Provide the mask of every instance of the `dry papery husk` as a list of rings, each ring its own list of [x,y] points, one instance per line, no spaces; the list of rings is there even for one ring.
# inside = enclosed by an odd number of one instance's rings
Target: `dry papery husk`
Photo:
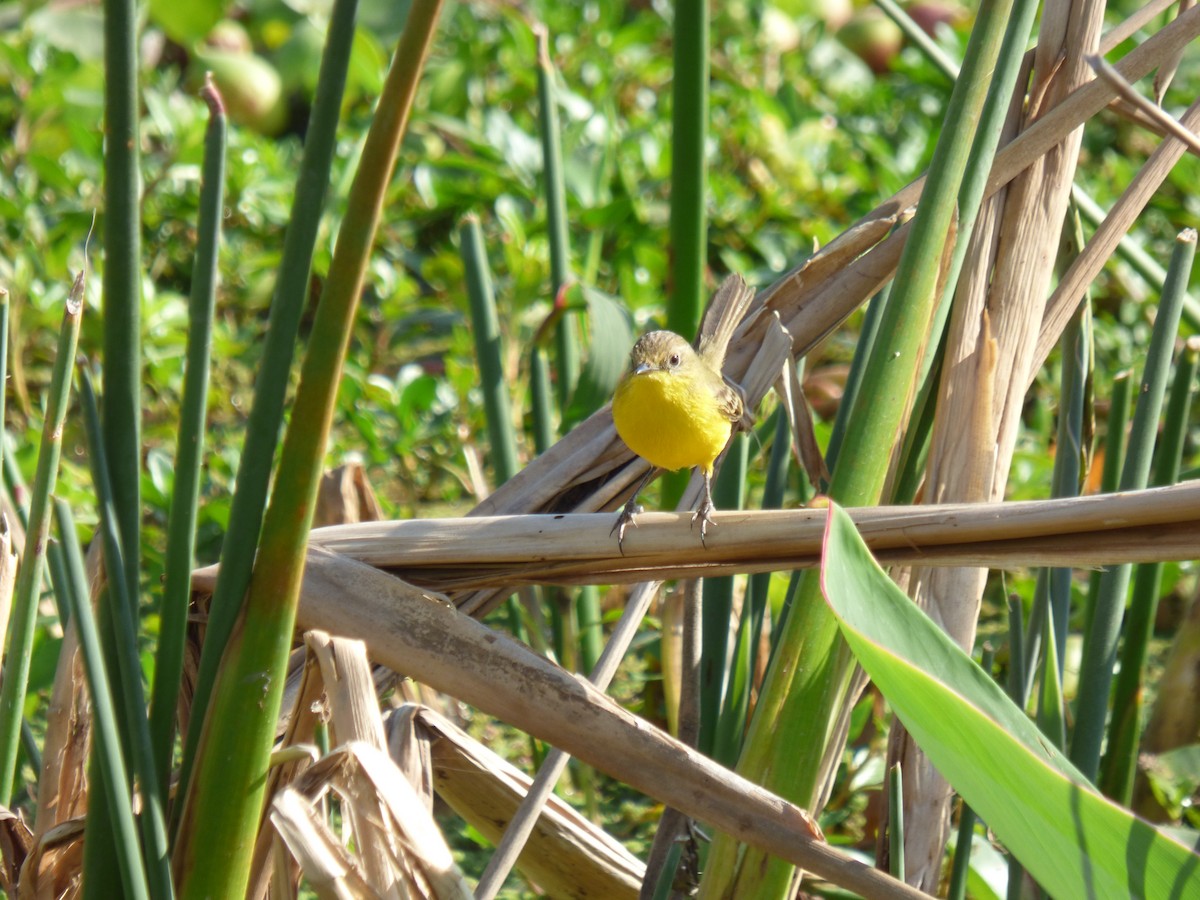
[[[361,641],[332,637],[322,630],[305,634],[306,654],[283,740],[273,759],[267,807],[271,827],[260,832],[251,875],[250,897],[294,895],[301,879],[324,896],[470,897],[471,890],[455,865],[433,814],[435,792],[453,810],[488,837],[496,837],[528,789],[529,779],[431,708],[408,702],[388,713],[386,729],[377,698],[375,677]],[[557,799],[543,812],[533,839],[517,865],[541,892],[552,897],[635,897],[643,866],[618,843]],[[320,759],[311,739],[316,722],[327,722],[336,749]],[[333,828],[329,797],[336,796],[341,830]]]

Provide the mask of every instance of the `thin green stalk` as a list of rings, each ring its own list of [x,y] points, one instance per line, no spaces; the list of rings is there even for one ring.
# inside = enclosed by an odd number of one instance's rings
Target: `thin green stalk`
[[[0,385],[7,384],[8,370],[7,366],[10,322],[10,309],[9,292],[0,286]],[[4,445],[3,436],[6,417],[6,391],[0,389],[0,470],[3,464]]]
[[[890,874],[899,881],[905,881],[903,797],[903,786],[901,765],[898,761],[889,768],[887,781],[888,793],[888,829]]]
[[[65,592],[77,633],[93,711],[95,738],[96,769],[101,775],[100,785],[107,798],[107,804],[112,813],[113,842],[124,896],[138,900],[150,898],[128,784],[129,780],[122,755],[113,700],[97,626],[91,605],[83,561],[69,505],[60,498],[55,503],[60,537],[72,580],[72,588]],[[92,873],[84,869],[84,878],[92,877]]]
[[[993,73],[1012,4],[1007,0],[983,2],[966,56],[967,62],[953,92],[924,193],[899,265],[890,297],[831,482],[829,496],[848,506],[871,505],[880,499],[892,450],[900,436],[937,304],[939,264],[949,242],[964,175],[988,89],[1009,90]],[[738,766],[738,773],[805,807],[811,807],[821,792],[821,761],[853,670],[853,659],[839,635],[837,624],[821,597],[819,580],[810,572],[802,576],[797,599],[786,619]],[[701,896],[783,897],[791,891],[792,867],[749,848],[739,857],[736,840],[722,833],[714,843]]]
[[[707,169],[705,153],[709,115],[709,4],[704,0],[679,0],[674,7],[674,71],[672,83],[671,200],[669,229],[672,254],[670,298],[667,313],[667,328],[688,337],[697,333],[705,301],[704,275],[707,264]]]
[[[245,598],[260,532],[273,461],[283,419],[283,408],[301,316],[308,296],[312,256],[328,186],[335,145],[336,132],[352,44],[357,0],[335,0],[289,221],[269,323],[237,475],[227,531],[222,545],[220,569],[215,587],[193,699],[191,722],[203,722],[220,662]],[[181,778],[182,785],[188,785],[201,729],[195,726],[187,733]]]
[[[37,615],[37,595],[42,579],[50,522],[50,502],[57,476],[63,428],[70,396],[71,376],[82,316],[87,262],[76,278],[65,305],[52,377],[46,400],[46,415],[42,431],[35,479],[29,506],[29,518],[25,544],[17,574],[8,629],[4,676],[0,683],[0,805],[9,806],[12,795],[20,740],[22,715],[28,682]]]
[[[140,489],[141,433],[141,324],[140,181],[137,17],[136,0],[104,0],[105,117],[105,213],[103,220],[104,267],[102,292],[104,419],[104,439],[112,470],[115,507],[125,552],[126,579],[135,593],[139,590],[141,501]]]
[[[699,677],[697,704],[699,731],[695,746],[708,756],[713,755],[718,738],[717,731],[730,677],[731,663],[729,657],[729,629],[732,616],[735,584],[733,575],[715,578],[704,578],[701,592],[703,599],[701,626],[702,648],[698,669]],[[745,503],[746,476],[749,459],[749,443],[745,434],[735,437],[719,472],[714,489],[714,502],[718,509],[741,509]]]
[[[1130,565],[1109,567],[1102,575],[1093,616],[1084,640],[1070,758],[1084,775],[1094,780],[1098,770],[1117,644],[1130,576]],[[1145,487],[1149,476],[1153,447],[1184,296],[1196,248],[1196,232],[1188,228],[1177,239],[1153,331],[1133,420],[1133,427],[1120,485],[1122,491]]]
[[[177,848],[176,866],[182,897],[239,897],[245,894],[252,852],[262,812],[269,757],[282,698],[309,532],[335,408],[339,381],[385,197],[440,8],[438,0],[412,4],[351,188],[327,281],[318,306],[283,447],[278,476],[264,520],[262,539],[239,626],[234,632],[214,686],[213,701],[203,729],[195,773],[188,788]]]
[[[503,484],[519,471],[515,433],[512,421],[512,407],[503,365],[500,328],[487,257],[478,217],[470,213],[464,218],[460,228],[461,250],[470,305],[471,321],[491,452],[491,459],[497,485]]]
[[[1088,385],[1091,379],[1091,336],[1089,307],[1085,304],[1069,322],[1062,336],[1061,398],[1057,423],[1056,447],[1052,478],[1051,495],[1056,498],[1079,496],[1084,453],[1084,414]],[[1052,634],[1056,645],[1054,649],[1058,667],[1056,677],[1061,683],[1070,609],[1071,568],[1061,568],[1039,570],[1030,620],[1033,625],[1025,653],[1024,665],[1027,679],[1023,696],[1028,697],[1043,645],[1044,634]],[[1046,632],[1039,625],[1051,613],[1055,625],[1054,632]]]
[[[1046,650],[1042,669],[1041,688],[1038,699],[1037,722],[1040,729],[1060,750],[1066,746],[1066,722],[1064,700],[1062,688],[1062,663],[1058,656],[1056,635],[1063,630],[1058,626],[1054,607],[1052,603],[1047,609],[1044,616],[1041,640]]]
[[[2,464],[4,481],[17,516],[23,530],[28,531],[28,510],[29,489],[15,460],[10,437],[6,432],[2,434],[6,450],[3,454]],[[54,598],[55,607],[62,627],[66,627],[69,621],[69,607],[61,600],[69,583],[69,578],[61,547],[56,543],[52,543],[46,550],[46,569],[48,576],[43,582]]]
[[[553,296],[558,296],[571,279],[570,250],[561,132],[555,95],[555,71],[550,58],[548,33],[544,26],[535,26],[537,45],[538,89],[550,260],[550,288]],[[594,585],[580,587],[574,596],[579,662],[581,671],[591,671],[602,650],[603,640],[599,591]],[[565,311],[556,326],[560,387],[564,389],[562,409],[564,413],[579,377],[579,355],[574,330],[573,313]],[[535,357],[541,355],[535,346]],[[543,388],[535,384],[535,391]]]
[[[826,463],[830,470],[834,469],[848,424],[849,415],[857,399],[866,365],[877,337],[879,328],[891,291],[890,282],[868,301],[841,400],[835,417],[826,451]]]
[[[1125,436],[1133,403],[1133,380],[1130,370],[1125,370],[1113,376],[1112,391],[1107,419],[1100,493],[1111,493],[1117,490],[1125,458],[1126,440]],[[1095,610],[1095,603],[1098,596],[1102,570],[1094,570],[1089,576],[1085,613],[1084,634],[1090,629]]]
[[[767,605],[771,572],[752,574],[748,581],[730,665],[730,675],[712,753],[713,759],[731,767],[736,761],[743,739]],[[762,503],[762,509],[782,509],[790,459],[790,425],[781,408],[775,411],[774,435],[768,460]]]
[[[549,56],[548,33],[544,26],[536,25],[534,30],[537,41],[537,60],[540,133],[543,157],[544,186],[547,204],[547,226],[549,241],[551,276],[551,292],[554,296],[571,279],[567,214],[560,127],[554,89],[555,72]]]
[[[115,511],[115,501],[95,393],[86,367],[81,366],[81,398],[87,435],[93,484],[100,515],[98,533],[102,541],[107,579],[107,624],[112,630],[106,645],[113,647],[122,717],[116,722],[125,729],[123,744],[131,755],[142,802],[138,821],[145,858],[150,895],[157,900],[174,897],[170,874],[164,797],[155,770],[137,642],[137,618],[135,594],[125,578],[124,554]]]
[[[468,214],[463,220],[460,229],[461,248],[478,366],[495,481],[497,485],[503,484],[515,475],[519,467],[511,401],[503,368],[499,323],[489,266],[479,221],[476,215]],[[525,639],[519,606],[515,597],[510,596],[506,602],[510,628],[513,634]]]
[[[545,353],[537,343],[533,342],[531,347],[530,362],[530,399],[534,447],[538,455],[544,453],[552,444],[554,440],[553,413],[550,384],[549,367]]]
[[[1026,642],[1026,632],[1021,599],[1014,594],[1008,597],[1007,602],[1010,641],[1009,654],[1010,662],[1005,686],[1009,697],[1024,708],[1022,697],[1026,680],[1024,672],[1024,646]],[[1010,855],[1008,859],[1008,897],[1014,900],[1021,897],[1021,885],[1024,879],[1024,871],[1017,859]]]
[[[165,581],[160,608],[160,626],[151,706],[150,725],[156,770],[159,776],[161,795],[166,797],[173,757],[177,701],[180,688],[195,551],[195,538],[209,377],[224,188],[226,118],[220,96],[209,79],[200,93],[209,107],[210,119],[206,134],[195,267],[190,297],[186,369],[168,532]]]
[[[1146,282],[1156,292],[1161,293],[1166,277],[1166,272],[1156,259],[1150,256],[1134,238],[1127,234],[1118,241],[1117,252]],[[1096,228],[1107,217],[1105,211],[1079,185],[1073,185],[1072,190],[1072,201],[1091,227]],[[1182,318],[1193,331],[1200,331],[1200,304],[1189,294],[1184,298]]]
[[[1160,598],[1163,566],[1160,562],[1138,565],[1122,644],[1121,661],[1113,696],[1113,716],[1110,726],[1102,773],[1101,787],[1107,795],[1126,805],[1130,804],[1137,764],[1138,746],[1143,723],[1145,664]],[[1193,337],[1188,342],[1178,362],[1167,407],[1155,465],[1154,484],[1160,486],[1174,484],[1178,480],[1194,385],[1200,362],[1200,338]]]
[[[704,278],[707,267],[707,169],[705,153],[709,115],[709,4],[704,0],[678,0],[674,8],[674,72],[672,83],[671,196],[670,202],[669,245],[671,249],[666,324],[668,329],[689,337],[697,334],[706,299]],[[665,473],[661,480],[664,507],[675,507],[687,486],[689,472]]]
[[[1021,599],[1017,594],[1010,594],[1007,601],[1010,649],[1010,659],[1008,672],[1007,687],[1010,696],[1024,708],[1022,697],[1027,679],[1024,668],[1024,648],[1027,642],[1027,634]]]
[[[117,502],[118,527],[129,552],[125,560],[125,577],[137,593],[140,585],[141,336],[140,167],[137,19],[136,0],[104,0],[105,132],[104,165],[105,213],[103,219],[104,271],[102,279],[103,380],[107,399],[104,423],[104,443],[118,470],[113,473]],[[116,851],[106,796],[100,791],[88,811],[84,847],[84,868],[94,876],[83,884],[83,900],[97,900],[104,895],[101,886],[118,880],[115,865]],[[89,768],[93,779],[99,781],[98,759],[93,755]]]
[[[965,900],[970,863],[970,852],[977,818],[973,810],[963,801],[960,810],[960,819],[957,831],[952,865],[947,892],[947,900]],[[990,644],[985,643],[981,654],[980,667],[990,678],[994,657],[994,651]]]
[[[888,502],[899,505],[913,504],[924,481],[936,410],[946,343],[946,334],[943,329],[933,359],[934,365],[926,371],[917,394],[909,424],[905,433],[897,467],[898,474]],[[935,328],[939,326],[935,317]]]
[[[589,672],[594,668],[603,650],[603,620],[599,588],[595,585],[586,585],[579,588],[576,598],[576,617],[579,636],[579,671]]]
[[[959,67],[939,45],[909,15],[895,0],[874,0],[875,4],[901,29],[909,43],[918,48],[923,55],[934,64],[937,69],[952,82],[958,78]]]
[[[549,56],[547,30],[540,25],[534,28],[537,39],[537,58],[540,134],[542,146],[551,270],[551,295],[557,298],[564,285],[570,280],[570,264],[565,190],[558,109],[554,96],[554,72]],[[562,311],[555,325],[557,376],[557,396],[560,414],[565,416],[579,378],[581,366],[574,312],[568,309]]]

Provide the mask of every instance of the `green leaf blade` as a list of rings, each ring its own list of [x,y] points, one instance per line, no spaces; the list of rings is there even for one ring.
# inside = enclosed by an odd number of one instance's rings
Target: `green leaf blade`
[[[898,589],[871,557],[845,511],[832,506],[826,533],[821,587],[849,645],[915,739],[947,779],[1045,889],[1053,895],[1181,897],[1200,888],[1200,857],[1175,839],[1097,793],[1067,759],[956,645]]]

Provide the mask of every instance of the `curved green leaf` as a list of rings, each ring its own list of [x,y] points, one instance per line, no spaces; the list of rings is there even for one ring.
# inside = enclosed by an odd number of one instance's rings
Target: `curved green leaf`
[[[831,505],[821,577],[823,592],[854,654],[895,709],[902,722],[934,764],[1036,880],[1053,896],[1177,898],[1200,895],[1200,857],[1173,837],[1102,796],[981,669],[896,586],[870,556],[847,513]]]
[[[567,288],[568,307],[586,306],[589,322],[589,341],[587,355],[568,409],[564,417],[564,432],[588,416],[610,399],[627,365],[629,350],[634,340],[630,319],[622,305],[614,298],[595,288],[577,282]]]

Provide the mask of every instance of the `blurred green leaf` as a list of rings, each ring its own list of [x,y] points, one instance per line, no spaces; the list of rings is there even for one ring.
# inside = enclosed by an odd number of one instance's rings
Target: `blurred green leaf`
[[[1145,772],[1155,796],[1163,807],[1174,816],[1179,816],[1185,808],[1193,806],[1194,799],[1200,789],[1200,744],[1195,744],[1156,754],[1147,754],[1142,758]]]
[[[97,62],[103,58],[104,41],[103,34],[103,16],[99,8],[70,8],[47,5],[33,12],[27,20],[27,26],[31,32],[46,40],[52,46],[75,55],[82,60]]]
[[[566,291],[568,305],[586,304],[589,337],[586,357],[577,386],[564,419],[564,430],[581,421],[609,400],[626,367],[629,351],[633,343],[633,333],[628,315],[617,299],[594,288],[577,283],[569,286]]]
[[[149,0],[148,6],[151,20],[163,28],[164,32],[178,43],[188,46],[204,37],[225,14],[229,6],[228,0],[188,0],[184,3],[177,0]]]

